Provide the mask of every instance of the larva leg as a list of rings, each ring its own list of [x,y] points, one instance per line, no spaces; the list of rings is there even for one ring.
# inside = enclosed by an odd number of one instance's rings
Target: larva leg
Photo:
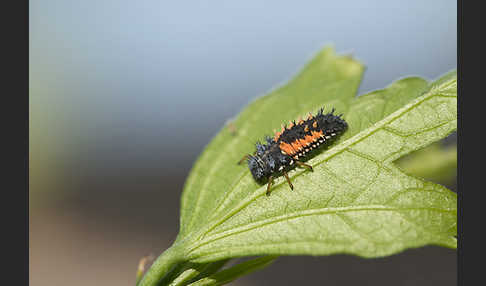
[[[297,162],[295,163],[301,167],[304,167],[311,171],[313,171],[313,170],[312,166],[309,165],[302,162],[296,160],[295,162]]]
[[[288,183],[290,188],[292,189],[290,190],[293,190],[293,186],[291,182],[287,172],[284,171],[283,173]]]
[[[267,196],[271,195],[270,194],[270,189],[273,183],[273,178],[274,180],[273,176],[270,176],[268,179],[268,183],[266,193]]]

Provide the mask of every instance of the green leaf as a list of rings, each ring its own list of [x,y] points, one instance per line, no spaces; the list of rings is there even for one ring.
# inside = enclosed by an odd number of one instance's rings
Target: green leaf
[[[376,257],[394,254],[406,249],[431,244],[456,248],[456,195],[445,187],[405,174],[393,162],[399,158],[443,138],[456,129],[457,121],[456,73],[452,72],[432,83],[416,77],[401,79],[386,88],[355,98],[355,94],[363,72],[363,65],[349,57],[336,55],[332,49],[324,49],[289,83],[254,101],[240,113],[233,123],[233,128],[224,127],[205,149],[195,164],[185,185],[181,203],[181,230],[173,246],[163,254],[149,270],[139,285],[154,285],[179,263],[186,261],[205,263],[234,257],[258,255],[323,255],[346,253],[366,257]],[[289,173],[295,189],[291,191],[283,178],[276,179],[270,196],[265,196],[266,186],[255,183],[247,167],[235,164],[243,155],[253,152],[255,141],[269,135],[283,123],[315,111],[321,107],[329,110],[334,106],[338,114],[342,112],[350,127],[336,142],[306,162],[314,167],[313,172],[297,168]]]

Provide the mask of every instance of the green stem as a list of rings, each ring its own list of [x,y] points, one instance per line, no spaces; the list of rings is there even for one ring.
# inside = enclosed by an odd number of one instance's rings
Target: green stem
[[[173,279],[169,286],[181,286],[186,285],[190,283],[211,275],[215,273],[227,263],[230,259],[227,259],[214,262],[202,264],[194,264],[193,262],[191,269],[188,269],[176,277],[178,278]]]
[[[221,285],[226,284],[242,276],[263,268],[269,265],[279,257],[275,255],[269,255],[250,260],[221,271],[208,277],[205,277],[193,283],[189,284],[189,286],[217,286]]]
[[[157,286],[160,281],[169,273],[180,265],[180,264],[185,262],[182,257],[180,249],[181,245],[176,243],[171,247],[161,254],[148,270],[142,279],[136,286]]]

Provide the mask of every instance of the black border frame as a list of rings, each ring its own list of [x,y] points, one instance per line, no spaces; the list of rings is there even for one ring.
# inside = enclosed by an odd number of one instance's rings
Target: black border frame
[[[2,257],[4,263],[2,279],[2,285],[29,285],[29,1],[20,0],[3,2],[1,21],[4,32],[2,39],[3,56],[2,61],[4,73],[2,84],[4,88],[2,96],[3,104],[2,122],[4,127],[2,139],[4,155],[2,159],[4,168],[2,179],[4,183],[2,203],[6,207],[2,208],[3,230],[2,235],[5,240],[2,247],[7,255]]]

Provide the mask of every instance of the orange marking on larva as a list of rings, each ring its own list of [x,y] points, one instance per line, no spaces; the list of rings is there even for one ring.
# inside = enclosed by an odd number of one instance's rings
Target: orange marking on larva
[[[289,144],[284,142],[281,142],[279,146],[279,148],[283,151],[288,155],[291,156],[295,154],[296,152],[292,146],[292,145]]]
[[[290,156],[294,156],[304,148],[308,146],[320,138],[322,131],[316,132],[318,131],[311,131],[313,135],[307,135],[302,139],[298,139],[295,141],[291,143],[281,142],[279,146],[280,149],[288,155]]]
[[[280,132],[276,132],[274,137],[274,141],[277,142],[280,137],[282,133]]]
[[[291,145],[296,152],[301,150],[302,148],[301,144],[298,142],[292,142]]]
[[[300,146],[305,147],[307,146],[307,143],[305,139],[299,139],[298,142]]]
[[[309,142],[307,142],[306,138],[298,140],[300,141],[301,146],[306,147],[308,146]]]
[[[318,131],[311,131],[312,136],[314,139],[315,140],[316,140],[322,136],[323,134],[323,132],[321,131],[316,132]]]
[[[289,129],[293,127],[294,126],[293,122],[289,122],[289,124],[287,128]]]
[[[308,135],[306,135],[304,141],[305,139],[306,145],[308,145],[314,142],[315,140],[316,139],[312,136]]]
[[[299,119],[298,124],[300,125],[304,123],[305,122],[301,119]]]
[[[315,121],[312,126],[315,128],[317,128],[317,121]]]
[[[314,116],[310,113],[309,112],[308,120],[312,119],[313,117]]]
[[[305,132],[308,132],[309,130],[309,128],[307,124],[304,129]]]

